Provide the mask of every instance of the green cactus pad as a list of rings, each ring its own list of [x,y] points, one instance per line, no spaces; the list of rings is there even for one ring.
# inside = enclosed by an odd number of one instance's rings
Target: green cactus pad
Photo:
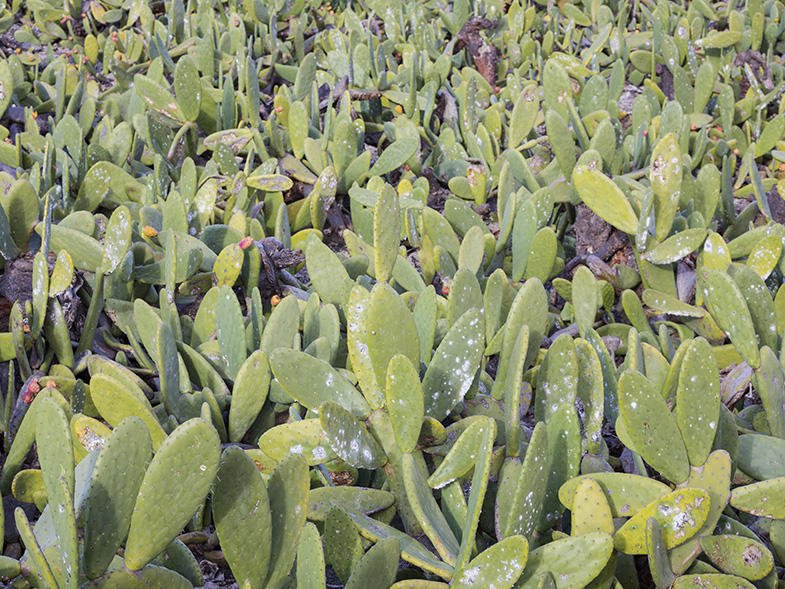
[[[365,419],[370,413],[370,407],[364,397],[339,373],[327,363],[302,352],[281,348],[274,351],[270,357],[270,365],[274,376],[289,395],[303,405],[311,409],[317,409],[325,401],[333,402],[345,408],[358,418]]]
[[[229,389],[221,376],[218,372],[202,354],[182,342],[178,341],[177,347],[193,384],[200,388],[209,388],[216,394],[229,394]]]
[[[343,303],[354,284],[340,260],[327,246],[317,239],[309,239],[305,248],[306,264],[309,270],[309,275],[316,291],[324,303],[339,305]]]
[[[627,431],[636,449],[647,462],[667,478],[677,483],[683,483],[689,475],[689,464],[686,448],[678,427],[676,418],[671,413],[663,397],[644,376],[634,370],[626,370],[619,379],[619,406]]]
[[[411,314],[406,304],[393,288],[384,283],[378,283],[372,288],[365,328],[368,347],[368,355],[376,375],[377,383],[385,383],[388,365],[392,357],[399,353],[404,354],[414,365],[418,365],[420,354],[417,330]]]
[[[313,523],[307,522],[304,527],[299,540],[296,559],[296,576],[297,586],[303,589],[324,589],[326,586],[325,563],[324,553],[318,529]]]
[[[577,165],[573,171],[572,176],[573,185],[585,204],[602,219],[625,233],[635,235],[638,227],[638,219],[630,203],[619,187],[600,171],[585,165]]]
[[[555,585],[557,589],[576,589],[584,587],[602,571],[611,556],[613,549],[613,540],[609,534],[600,532],[591,532],[580,536],[563,538],[540,547],[530,552],[526,568],[514,587],[518,589],[537,588],[542,574],[550,572],[554,574]]]
[[[303,458],[295,454],[290,454],[279,462],[269,479],[267,485],[272,518],[271,533],[272,540],[270,552],[269,570],[266,582],[260,586],[272,589],[281,588],[295,560],[297,545],[307,516],[309,483],[308,468]]]
[[[574,405],[565,403],[559,406],[547,423],[548,453],[548,471],[547,485],[540,520],[537,526],[538,531],[543,532],[551,527],[561,515],[564,509],[558,498],[558,490],[566,481],[578,475],[580,466],[581,443],[580,424]]]
[[[43,583],[43,586],[55,588],[59,587],[51,568],[35,536],[23,509],[21,507],[17,507],[14,512],[15,518],[15,523],[21,539],[28,553],[30,559],[35,568],[39,581]]]
[[[270,358],[273,351],[280,348],[287,349],[292,348],[292,343],[299,328],[300,322],[299,306],[296,297],[288,296],[283,298],[270,315],[262,333],[261,348]]]
[[[160,562],[164,567],[177,573],[186,578],[193,586],[202,586],[205,582],[199,564],[190,549],[179,539],[175,539],[168,545],[166,549],[156,560]]]
[[[157,451],[166,438],[166,434],[149,407],[149,401],[140,399],[139,394],[131,388],[122,385],[114,379],[99,373],[91,379],[90,395],[102,417],[112,426],[117,426],[125,417],[135,416],[140,417],[149,430],[153,445],[153,450]]]
[[[0,576],[7,578],[14,578],[21,574],[21,566],[18,560],[8,556],[0,556]]]
[[[309,499],[308,520],[320,522],[325,520],[331,507],[338,505],[350,508],[354,511],[370,515],[386,509],[393,505],[395,498],[393,494],[384,490],[351,486],[338,486],[334,487],[322,487],[311,490]]]
[[[173,100],[168,88],[161,85],[146,76],[138,74],[134,77],[134,85],[139,95],[149,108],[162,115],[173,119],[180,122],[185,122],[182,111],[176,101]]]
[[[485,254],[484,250],[485,236],[486,234],[481,226],[473,225],[465,235],[462,242],[459,254],[458,267],[466,269],[475,275],[481,268]]]
[[[583,426],[588,452],[599,455],[602,437],[601,430],[603,426],[604,406],[604,382],[600,358],[590,343],[584,339],[579,338],[574,341],[576,358],[578,365],[578,379],[577,394],[583,404],[585,411],[583,418]]]
[[[447,580],[452,578],[453,570],[452,566],[440,560],[419,542],[404,532],[362,514],[346,509],[363,537],[376,542],[388,536],[392,536],[398,539],[401,547],[401,557],[406,561]]]
[[[74,269],[72,260],[68,253],[64,250],[60,250],[57,255],[54,269],[49,282],[49,292],[50,296],[56,296],[62,294],[72,283],[74,275]]]
[[[698,277],[703,290],[707,307],[712,317],[720,328],[728,335],[739,354],[753,369],[757,369],[761,363],[760,353],[756,341],[755,331],[749,310],[742,294],[738,287],[726,273],[718,270],[703,270]]]
[[[68,367],[74,367],[74,353],[71,342],[65,315],[59,301],[55,299],[50,299],[48,303],[48,313],[44,320],[43,327],[45,336],[55,353],[60,363]]]
[[[499,399],[503,398],[503,387],[506,382],[506,373],[512,365],[510,359],[514,350],[514,344],[524,324],[529,327],[529,342],[525,365],[531,364],[536,356],[542,342],[547,326],[548,298],[541,281],[537,279],[531,279],[526,281],[516,295],[511,305],[503,332],[503,337],[497,373],[492,390],[493,397]]]
[[[76,515],[74,509],[74,499],[72,489],[64,476],[57,479],[54,491],[48,494],[54,524],[58,550],[61,556],[64,585],[66,589],[76,588],[78,584],[78,564],[79,560]]]
[[[509,131],[507,136],[508,144],[508,148],[516,149],[533,128],[539,109],[540,104],[539,95],[536,90],[535,86],[530,85],[517,97],[511,114]]]
[[[49,283],[48,266],[42,252],[38,252],[34,258],[33,265],[32,287],[33,311],[32,323],[30,326],[30,334],[33,339],[38,337],[43,326],[46,313],[49,294]]]
[[[783,549],[785,546],[785,542],[783,542],[783,534],[785,531],[785,521],[779,520],[772,521],[769,530],[769,537],[775,556],[782,562],[782,556],[785,552]]]
[[[486,586],[493,586],[502,589],[509,589],[513,587],[523,571],[528,559],[528,542],[521,536],[510,536],[487,549],[467,564],[461,573],[456,576],[451,586],[455,588],[465,589],[473,587]]]
[[[107,224],[104,236],[103,259],[102,269],[105,274],[110,274],[117,268],[125,256],[131,244],[132,234],[132,221],[130,213],[127,207],[121,206],[114,210]]]
[[[35,416],[38,410],[38,406],[47,398],[54,398],[63,410],[64,414],[70,410],[68,403],[60,393],[47,387],[37,395],[31,404],[13,440],[0,476],[0,488],[4,495],[10,494],[14,477],[23,467],[28,454],[36,439],[36,424],[37,420]]]
[[[691,342],[681,365],[677,390],[676,413],[677,420],[691,465],[699,466],[704,463],[711,450],[719,423],[720,385],[716,361],[710,344],[703,338],[697,338]]]
[[[148,468],[139,491],[126,544],[125,561],[129,570],[139,570],[147,564],[169,544],[202,505],[217,471],[220,457],[220,440],[213,426],[197,418],[188,421],[176,428],[161,445]]]
[[[419,374],[410,360],[404,354],[398,354],[392,357],[388,366],[385,391],[386,407],[393,425],[393,430],[397,444],[402,452],[407,453],[414,451],[422,429],[424,413],[424,402]]]
[[[655,237],[662,242],[670,232],[679,205],[682,180],[682,171],[681,154],[677,137],[673,132],[664,136],[656,145],[652,153],[649,174],[652,190],[654,195],[653,210],[656,221]]]
[[[731,263],[731,257],[729,249],[729,244],[724,241],[721,236],[714,232],[711,232],[704,242],[702,251],[699,255],[699,259],[702,263],[703,268],[707,269],[726,270],[727,266]]]
[[[232,400],[229,410],[229,439],[233,442],[239,442],[257,418],[268,395],[271,377],[270,369],[267,355],[261,350],[256,350],[245,360],[237,374],[232,392]]]
[[[398,196],[393,188],[389,184],[385,184],[379,193],[374,213],[374,264],[377,281],[387,281],[391,275],[398,255],[398,248],[400,241],[400,210],[398,202]]]
[[[235,380],[239,371],[246,359],[245,328],[241,309],[236,296],[229,286],[225,285],[221,287],[216,306],[216,336],[222,356],[227,362],[230,379]]]
[[[385,472],[389,487],[396,497],[396,509],[404,522],[405,529],[410,533],[414,531],[421,533],[420,527],[409,503],[403,477],[403,455],[396,443],[391,420],[388,413],[382,410],[375,410],[371,415],[368,421],[369,428],[373,436],[382,446],[387,456],[389,467]],[[419,451],[414,454],[420,454],[419,458],[422,462],[422,456]]]
[[[384,401],[382,396],[383,394],[374,369],[374,365],[370,358],[368,347],[367,319],[370,302],[370,293],[364,288],[360,286],[354,286],[351,291],[347,311],[347,341],[348,355],[364,396],[373,409],[381,407]]]
[[[730,506],[754,515],[776,519],[785,519],[785,476],[773,479],[735,488],[732,493],[730,501]]]
[[[213,282],[216,286],[221,287],[227,286],[232,287],[239,278],[245,256],[243,251],[238,244],[233,243],[226,246],[218,255],[212,269],[213,277]]]
[[[761,279],[767,279],[779,261],[782,253],[783,245],[781,237],[777,235],[770,235],[765,237],[756,244],[750,253],[747,259],[747,267],[755,272]]]
[[[293,185],[292,180],[284,176],[272,174],[262,174],[258,175],[254,174],[245,180],[249,187],[257,188],[267,192],[283,192],[291,189]]]
[[[472,309],[461,316],[449,330],[436,350],[423,379],[422,384],[425,406],[425,414],[438,420],[443,420],[457,403],[463,399],[472,383],[482,355],[485,329],[481,309]]]
[[[731,575],[718,574],[714,573],[705,573],[701,574],[688,574],[678,577],[674,583],[673,589],[686,589],[698,586],[706,587],[706,586],[718,589],[752,589],[755,585],[743,578]]]
[[[30,243],[31,233],[30,228],[35,226],[37,231],[43,232],[44,223],[36,224],[39,217],[39,208],[41,204],[35,189],[28,180],[21,178],[15,181],[11,180],[10,186],[6,186],[2,204],[6,216],[10,226],[10,235],[19,251],[26,252]],[[52,225],[52,244],[54,244],[55,225]],[[58,250],[63,248],[53,245],[53,249]],[[8,249],[9,253],[14,250]]]
[[[700,538],[713,532],[723,511],[727,506],[730,495],[731,473],[731,457],[725,450],[715,450],[700,468],[693,470],[687,484],[691,488],[702,488],[710,494],[710,510],[705,522],[692,538],[683,544],[672,549],[669,556],[671,565],[676,574],[681,574],[685,571],[698,555]]]
[[[460,546],[442,512],[433,496],[419,467],[411,454],[403,454],[403,475],[408,499],[415,514],[424,531],[435,547],[440,556],[447,564],[454,566],[460,550]]]
[[[554,55],[546,61],[543,70],[543,89],[548,89],[544,93],[545,106],[549,109],[554,109],[565,118],[569,116],[566,101],[568,98],[572,99],[572,88],[567,70],[561,63],[560,59]]]
[[[198,72],[193,60],[188,58],[178,59],[174,72],[173,87],[176,99],[184,118],[188,121],[195,122],[199,116],[201,101],[201,86]]]
[[[272,459],[277,462],[290,453],[301,454],[310,465],[322,464],[336,458],[336,454],[330,445],[327,435],[323,429],[319,419],[307,419],[282,424],[271,428],[262,434],[258,443],[261,450]]]
[[[611,510],[603,488],[592,478],[586,477],[581,479],[576,487],[572,508],[571,532],[574,537],[591,532],[603,532],[611,534],[615,532]]]
[[[461,572],[467,567],[472,554],[489,481],[493,458],[493,445],[496,434],[496,426],[493,420],[487,419],[482,438],[479,442],[476,462],[472,479],[471,489],[466,507],[466,515],[464,524],[461,530],[461,546],[456,571]],[[452,487],[456,492],[462,495],[462,490],[455,482]]]
[[[37,469],[25,469],[16,474],[12,483],[12,495],[19,501],[26,503],[35,503],[39,510],[43,511],[47,503],[47,493],[44,484],[41,470]]]
[[[400,553],[400,544],[396,537],[387,537],[376,543],[361,559],[345,586],[348,589],[387,589],[395,581]]]
[[[750,312],[751,318],[761,346],[765,345],[776,350],[778,345],[777,315],[774,303],[763,279],[753,271],[745,267],[738,267],[733,277],[743,296]]]
[[[698,249],[703,243],[707,235],[706,229],[701,228],[687,229],[668,238],[646,254],[646,259],[651,263],[660,265],[673,263],[683,258]]]
[[[586,266],[582,266],[576,271],[572,282],[573,304],[575,318],[575,322],[578,326],[578,331],[582,338],[585,334],[586,330],[593,327],[594,321],[598,306],[598,297],[597,282],[592,272]]]
[[[152,391],[148,385],[139,379],[130,377],[127,373],[129,373],[135,377],[131,371],[115,363],[107,364],[102,364],[102,366],[94,371],[94,375],[90,379],[91,390],[108,389],[106,390],[115,391],[119,389],[125,389],[126,392],[147,409],[152,411],[152,406],[148,398],[148,394],[152,397]]]
[[[262,587],[267,576],[270,559],[271,533],[271,516],[267,488],[254,462],[244,451],[237,447],[229,447],[223,452],[212,492],[212,513],[222,550],[238,582],[250,581],[252,587]]]
[[[463,476],[471,470],[477,460],[476,449],[490,424],[487,418],[475,419],[467,428],[462,431],[439,466],[429,478],[428,483],[431,488],[437,489],[441,488],[454,480]]]
[[[47,495],[52,499],[60,477],[65,477],[71,496],[74,489],[74,472],[75,464],[69,422],[60,404],[54,398],[48,397],[41,399],[34,417],[36,421],[35,438],[45,486],[47,490]]]
[[[572,510],[576,492],[577,486],[583,478],[592,478],[604,489],[613,517],[629,517],[634,515],[651,503],[667,495],[672,490],[666,485],[653,479],[630,474],[606,472],[580,476],[569,480],[559,489],[559,498],[565,507]]]
[[[101,450],[93,472],[86,502],[84,529],[84,547],[83,565],[87,579],[94,579],[104,574],[116,552],[126,538],[140,487],[152,455],[152,447],[148,430],[141,418],[132,416],[121,421],[107,438]]]
[[[523,277],[525,281],[534,278],[546,283],[551,274],[556,262],[558,250],[558,239],[554,231],[551,227],[543,227],[536,233],[531,246],[531,250],[527,259],[527,265]]]
[[[167,568],[154,565],[148,565],[139,570],[130,570],[124,566],[113,570],[99,578],[86,583],[81,587],[100,589],[133,589],[141,587],[152,589],[192,589],[193,586],[190,581],[181,575]]]
[[[774,563],[772,554],[762,543],[741,536],[731,535],[710,535],[701,538],[700,544],[706,557],[721,570],[728,574],[742,577],[751,581],[758,581],[767,576],[772,569]]]
[[[342,583],[346,583],[359,562],[365,554],[361,537],[352,519],[343,507],[335,506],[330,509],[325,517],[324,537],[325,551],[331,566]]]
[[[507,451],[507,456],[518,457],[520,450],[520,435],[521,431],[520,422],[521,416],[527,414],[532,396],[530,386],[522,384],[523,375],[525,370],[525,363],[528,349],[529,333],[528,326],[524,326],[515,341],[515,348],[511,358],[514,363],[513,370],[508,370],[504,391],[505,428]]]
[[[191,347],[198,348],[201,344],[210,340],[212,335],[215,331],[217,300],[220,292],[219,288],[213,287],[205,293],[194,320],[192,333],[190,343]]]
[[[681,488],[658,499],[639,511],[618,530],[614,536],[614,548],[620,552],[627,554],[646,554],[646,524],[650,517],[656,518],[662,530],[666,548],[673,548],[693,537],[707,519],[710,508],[710,494],[701,488]]]
[[[179,416],[180,372],[179,358],[174,335],[168,325],[162,322],[158,324],[155,336],[156,346],[156,353],[154,357],[160,376],[160,392],[168,414]]]
[[[328,440],[330,446],[337,455],[350,464],[358,468],[373,469],[380,468],[387,463],[387,458],[382,448],[365,427],[348,411],[336,403],[325,401],[319,408],[319,420]]]
[[[539,422],[535,427],[522,465],[518,464],[517,468],[507,466],[518,462],[517,458],[510,459],[502,468],[496,499],[495,514],[495,529],[497,538],[501,539],[517,535],[529,538],[539,520],[548,483],[548,441],[546,427],[543,422]],[[505,473],[508,468],[510,473]]]
[[[548,135],[552,140],[552,149],[561,170],[566,178],[570,178],[576,163],[575,146],[571,133],[564,118],[555,109],[548,109],[545,116],[546,130]]]
[[[51,555],[47,557],[61,581],[61,586],[72,588],[76,586],[78,573],[77,569],[78,557],[76,519],[74,511],[74,488],[75,482],[73,449],[68,421],[59,402],[54,397],[45,397],[41,401],[33,417],[36,421],[36,442],[38,449],[38,455],[42,468],[42,476],[48,501],[51,506],[48,510],[54,530],[51,538],[41,545],[43,549],[54,545],[58,547],[56,556]]]
[[[381,176],[389,173],[395,170],[401,166],[415,154],[419,147],[419,136],[407,136],[395,141],[386,148],[379,157],[368,173],[369,176]]]
[[[50,246],[54,251],[64,250],[68,253],[76,269],[94,272],[103,265],[104,249],[97,240],[79,231],[56,225],[52,225]],[[36,232],[43,236],[44,223],[36,225]]]
[[[449,288],[447,311],[447,325],[452,326],[459,317],[465,312],[473,308],[481,308],[483,303],[482,294],[479,283],[474,273],[465,267],[461,267],[455,274]]]
[[[485,314],[486,330],[486,342],[490,342],[498,332],[503,318],[503,304],[510,299],[510,292],[507,281],[507,276],[501,269],[497,269],[491,275],[486,282],[483,294],[483,306]]]
[[[672,585],[674,578],[674,574],[671,568],[666,550],[664,537],[660,526],[656,518],[651,517],[647,520],[646,527],[646,535],[645,539],[646,543],[648,562],[653,581],[657,587],[666,587]]]
[[[690,305],[681,301],[677,298],[671,295],[658,291],[649,289],[644,291],[642,297],[643,303],[647,306],[658,311],[672,315],[698,318],[703,317],[706,313],[704,309]]]
[[[762,481],[785,476],[785,440],[767,435],[753,434],[739,435],[737,465],[742,471],[756,479]]]
[[[551,418],[562,404],[574,405],[577,394],[578,370],[578,364],[572,338],[565,334],[556,339],[548,350],[539,369],[537,381],[537,388],[535,396],[535,420],[549,423]]]
[[[765,346],[760,350],[760,366],[753,374],[753,384],[756,391],[759,395],[765,412],[766,422],[771,434],[780,438],[785,438],[785,413],[782,409],[785,405],[785,392],[781,384],[785,381],[785,372],[775,353],[769,347]]]
[[[532,245],[537,232],[537,215],[533,201],[526,201],[518,210],[515,216],[512,233],[513,269],[512,276],[513,280],[520,281],[523,277],[527,269],[528,263],[528,259],[532,250]]]

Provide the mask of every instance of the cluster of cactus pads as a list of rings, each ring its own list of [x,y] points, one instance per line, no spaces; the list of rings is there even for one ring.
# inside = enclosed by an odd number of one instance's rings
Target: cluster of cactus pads
[[[785,558],[785,161],[785,5],[779,0],[511,0],[340,0],[125,0],[0,0],[0,304],[2,395],[2,493],[5,506],[31,504],[0,515],[0,581],[19,588],[186,588],[204,585],[203,559],[228,567],[241,588],[324,589],[328,575],[350,589],[699,587],[777,589]]]

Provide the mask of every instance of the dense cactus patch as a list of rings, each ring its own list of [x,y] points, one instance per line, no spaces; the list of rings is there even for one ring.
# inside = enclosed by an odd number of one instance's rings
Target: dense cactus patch
[[[0,580],[16,587],[190,587],[223,584],[252,588],[436,589],[441,588],[777,587],[785,559],[785,256],[784,5],[778,0],[740,2],[459,0],[426,2],[286,0],[16,1],[0,3],[0,356],[3,514],[7,536],[0,535]]]

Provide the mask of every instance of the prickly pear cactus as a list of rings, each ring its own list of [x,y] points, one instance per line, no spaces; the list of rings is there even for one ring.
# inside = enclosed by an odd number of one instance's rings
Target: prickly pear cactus
[[[3,499],[29,504],[5,523],[19,534],[0,535],[0,577],[16,587],[190,587],[204,584],[198,559],[210,560],[243,587],[325,587],[330,566],[346,587],[636,587],[643,565],[656,587],[775,587],[785,551],[785,370],[785,242],[781,200],[785,195],[785,70],[782,2],[537,2],[486,0],[414,3],[309,0],[139,3],[0,2],[0,61],[0,486]]]

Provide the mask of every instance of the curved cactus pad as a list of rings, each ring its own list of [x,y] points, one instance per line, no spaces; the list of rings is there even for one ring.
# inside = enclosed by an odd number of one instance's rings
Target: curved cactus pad
[[[167,547],[201,506],[208,494],[218,469],[220,454],[220,439],[212,425],[196,417],[177,427],[161,445],[147,470],[142,483],[131,520],[125,555],[126,566],[131,570],[140,570]]]

